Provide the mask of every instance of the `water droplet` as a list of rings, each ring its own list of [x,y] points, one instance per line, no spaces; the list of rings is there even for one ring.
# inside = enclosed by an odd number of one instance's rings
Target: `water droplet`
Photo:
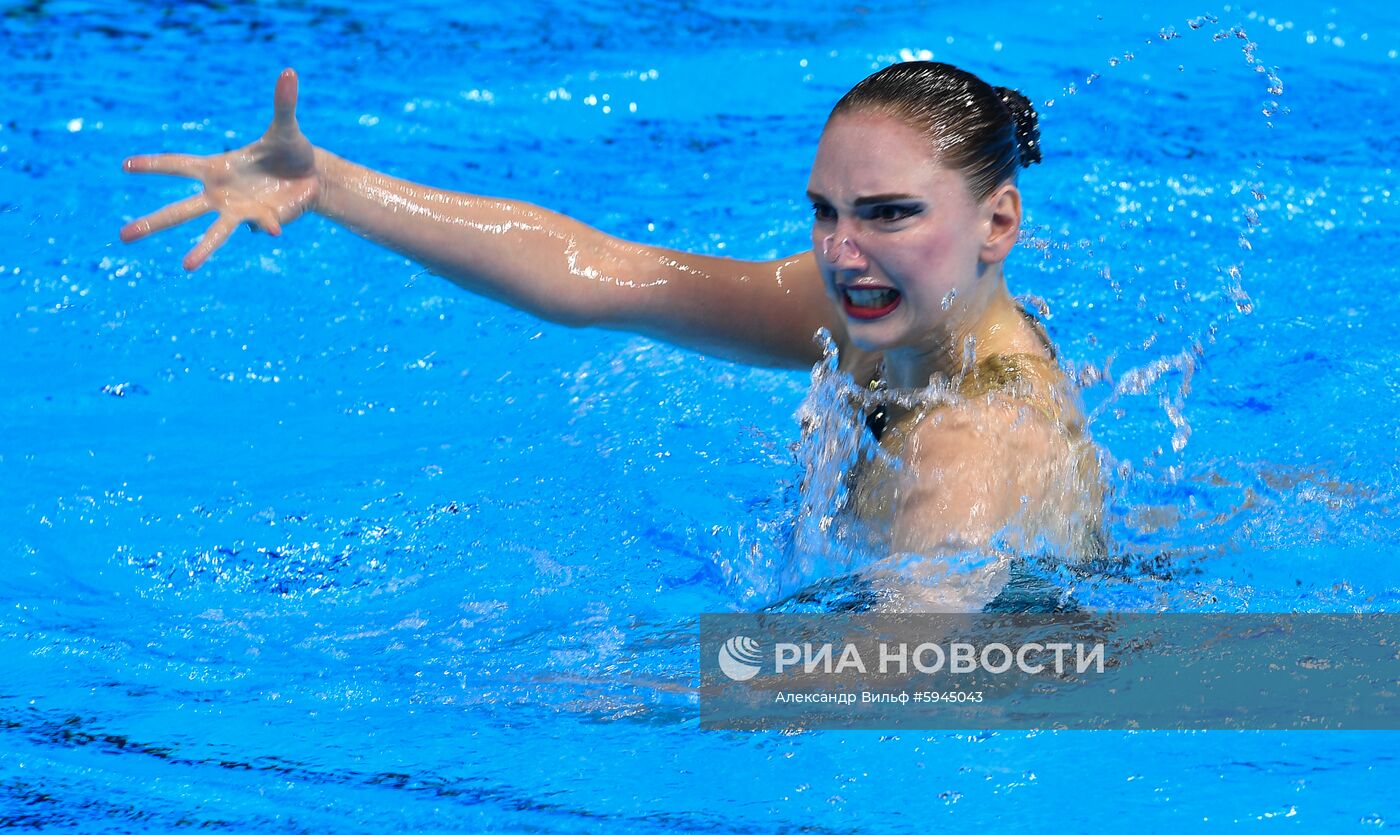
[[[1252,313],[1253,307],[1252,300],[1242,287],[1236,285],[1226,289],[1233,301],[1238,312],[1243,315],[1248,315]]]
[[[953,301],[957,295],[956,289],[950,291],[941,299],[941,309],[945,311],[949,310]]]

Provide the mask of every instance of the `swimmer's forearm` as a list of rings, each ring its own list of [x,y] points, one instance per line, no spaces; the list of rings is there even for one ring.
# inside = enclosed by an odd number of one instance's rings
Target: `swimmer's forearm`
[[[572,325],[602,325],[624,305],[617,297],[622,288],[648,283],[634,262],[637,249],[567,217],[529,204],[441,190],[384,175],[318,149],[316,163],[320,184],[315,211],[373,241],[405,255],[472,292],[485,295],[549,320]]]
[[[405,255],[472,292],[488,296],[548,320],[575,326],[598,326],[640,333],[723,357],[756,364],[804,367],[821,357],[812,334],[828,323],[830,310],[808,252],[774,262],[747,262],[680,252],[623,241],[570,218],[530,204],[440,190],[389,177],[318,149],[316,155],[319,188],[314,210],[361,235]]]

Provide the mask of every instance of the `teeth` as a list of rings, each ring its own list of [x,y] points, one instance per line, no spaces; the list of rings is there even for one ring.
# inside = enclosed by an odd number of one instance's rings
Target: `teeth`
[[[846,288],[846,295],[852,306],[866,308],[880,308],[890,305],[898,296],[898,292],[887,288],[872,288],[868,289]]]

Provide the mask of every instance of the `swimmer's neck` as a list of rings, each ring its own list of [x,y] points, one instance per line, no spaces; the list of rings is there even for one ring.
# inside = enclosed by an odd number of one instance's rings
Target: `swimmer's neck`
[[[966,369],[991,356],[1009,354],[1028,354],[1049,356],[1044,345],[1026,320],[1019,305],[1010,295],[999,272],[983,277],[991,286],[981,299],[972,299],[965,305],[953,307],[958,315],[949,319],[945,327],[930,334],[922,344],[891,349],[883,353],[884,379],[889,386],[897,388],[923,388],[936,378],[951,379],[963,374]]]

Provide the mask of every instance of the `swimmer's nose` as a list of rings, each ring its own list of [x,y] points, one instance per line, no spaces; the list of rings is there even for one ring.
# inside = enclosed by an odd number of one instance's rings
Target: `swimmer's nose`
[[[822,254],[828,263],[837,266],[857,264],[863,263],[864,257],[856,242],[848,236],[837,237],[836,233],[825,237],[822,242],[821,247]]]

